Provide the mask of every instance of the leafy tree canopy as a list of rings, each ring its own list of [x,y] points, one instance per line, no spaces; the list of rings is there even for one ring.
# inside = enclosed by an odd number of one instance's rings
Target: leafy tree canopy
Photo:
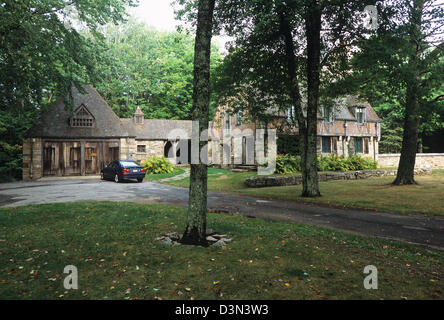
[[[21,141],[24,134],[38,117],[45,106],[55,95],[63,94],[70,101],[68,94],[72,85],[92,82],[95,78],[100,77],[96,67],[102,60],[103,47],[99,41],[92,42],[82,36],[80,30],[88,31],[100,37],[99,26],[108,23],[117,23],[124,20],[126,7],[136,5],[136,0],[5,0],[0,3],[0,156],[1,168],[0,176],[19,176],[21,163]]]
[[[107,53],[109,63],[102,64],[98,67],[104,76],[94,83],[98,90],[118,115],[122,117],[131,117],[138,105],[143,110],[147,118],[164,119],[191,119],[193,83],[194,37],[185,31],[169,32],[160,32],[150,28],[144,24],[131,21],[121,26],[107,26],[104,31],[106,44],[109,49]],[[212,46],[211,62],[213,69],[222,58],[217,47]]]

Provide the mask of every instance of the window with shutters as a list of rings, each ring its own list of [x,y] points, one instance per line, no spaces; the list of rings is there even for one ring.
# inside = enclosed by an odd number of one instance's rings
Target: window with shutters
[[[70,120],[70,125],[73,127],[93,127],[95,122],[95,120],[93,116],[86,107],[86,106],[82,104],[75,110],[74,115]]]

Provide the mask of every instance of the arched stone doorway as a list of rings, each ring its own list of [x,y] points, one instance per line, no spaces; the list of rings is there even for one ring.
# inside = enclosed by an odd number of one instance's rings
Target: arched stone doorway
[[[165,142],[164,149],[164,156],[169,159],[172,163],[177,164],[191,164],[191,140],[186,139],[188,140],[170,141]]]

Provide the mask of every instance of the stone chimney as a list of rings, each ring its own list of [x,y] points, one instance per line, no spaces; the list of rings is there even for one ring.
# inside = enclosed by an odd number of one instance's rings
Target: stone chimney
[[[134,123],[137,124],[143,124],[144,120],[144,114],[140,108],[141,107],[137,107],[137,108],[134,114]]]

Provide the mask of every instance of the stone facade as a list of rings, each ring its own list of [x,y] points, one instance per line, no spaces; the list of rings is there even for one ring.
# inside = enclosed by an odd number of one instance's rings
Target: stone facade
[[[135,146],[134,144],[135,156],[134,153],[132,159],[133,159],[137,161],[141,161],[154,157],[159,157],[164,156],[164,150],[166,142],[166,141],[139,140],[138,140],[134,140]]]
[[[42,150],[42,139],[38,138],[28,138],[23,140],[23,171],[22,175],[24,180],[33,180],[41,178],[43,175]]]
[[[416,154],[415,168],[443,169],[444,169],[444,153],[429,153],[431,154],[423,153]],[[400,158],[400,154],[380,154],[378,158],[379,167],[384,168],[397,168],[399,163]]]

